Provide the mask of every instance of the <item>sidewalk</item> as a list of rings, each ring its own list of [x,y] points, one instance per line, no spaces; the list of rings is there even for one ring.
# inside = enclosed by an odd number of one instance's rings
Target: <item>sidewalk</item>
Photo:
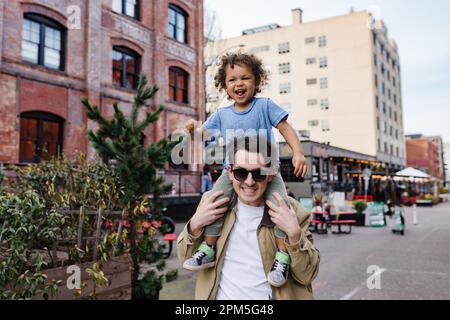
[[[175,241],[173,250],[170,257],[166,260],[167,264],[166,271],[176,269],[178,270],[178,275],[177,279],[169,283],[166,283],[160,293],[160,300],[194,300],[196,273],[182,268],[181,264],[178,260],[177,255],[177,247]],[[178,235],[183,229],[186,223],[176,223],[175,233]]]

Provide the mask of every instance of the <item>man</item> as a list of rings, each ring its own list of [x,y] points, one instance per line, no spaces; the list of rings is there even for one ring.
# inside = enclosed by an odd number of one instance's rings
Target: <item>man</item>
[[[291,209],[287,206],[278,194],[273,194],[278,200],[278,204],[265,200],[264,194],[273,174],[264,175],[275,156],[270,158],[258,146],[265,146],[265,150],[273,150],[271,144],[262,137],[256,137],[256,147],[251,144],[252,140],[247,137],[232,140],[233,146],[227,148],[231,166],[228,171],[237,199],[237,204],[226,215],[222,233],[216,245],[216,254],[214,267],[199,271],[197,281],[195,295],[196,299],[255,299],[259,300],[276,299],[313,299],[312,280],[317,276],[320,258],[319,251],[314,247],[311,233],[308,229],[310,216],[295,199],[290,199]],[[204,227],[210,224],[225,214],[228,209],[224,206],[230,199],[215,200],[223,193],[219,191],[213,194],[205,193],[196,211],[178,238],[178,255],[180,262],[192,256],[201,242]],[[273,268],[272,263],[277,248],[273,228],[275,224],[286,233],[285,246],[290,257],[290,274],[285,274],[289,280],[281,287],[271,286],[266,278],[268,274],[275,271],[287,272],[285,266],[281,263]]]

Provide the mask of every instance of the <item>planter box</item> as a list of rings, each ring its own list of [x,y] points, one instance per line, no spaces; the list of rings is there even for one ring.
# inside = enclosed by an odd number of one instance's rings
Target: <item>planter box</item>
[[[109,286],[97,286],[96,293],[96,298],[99,300],[131,300],[131,281],[130,260],[126,255],[112,258],[108,262],[104,263],[102,269],[109,282]],[[69,290],[67,286],[67,279],[73,274],[68,274],[67,271],[68,266],[46,270],[44,273],[48,275],[48,280],[62,280],[57,296],[49,297],[49,300],[75,300],[75,290]],[[89,279],[85,268],[92,268],[93,262],[88,262],[79,265],[81,272],[81,281],[85,281],[87,285],[82,292],[81,299],[88,299],[89,295],[94,283]],[[33,298],[33,300],[42,300],[41,296]]]

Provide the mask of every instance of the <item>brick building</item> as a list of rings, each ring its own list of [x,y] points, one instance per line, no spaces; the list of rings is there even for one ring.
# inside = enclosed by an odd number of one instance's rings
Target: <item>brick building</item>
[[[441,155],[438,148],[431,138],[424,137],[421,135],[406,135],[406,143],[407,165],[408,166],[414,167],[425,172],[434,177],[438,178],[443,179],[443,174],[440,167],[440,161]]]
[[[95,125],[87,119],[80,99],[86,96],[107,115],[113,115],[113,103],[118,102],[123,111],[130,112],[137,76],[140,72],[146,73],[151,84],[157,84],[160,88],[149,108],[163,104],[167,106],[157,124],[146,131],[145,142],[151,142],[170,135],[172,131],[189,118],[204,120],[203,7],[203,1],[193,0],[31,0],[25,1],[0,1],[0,163],[25,163],[43,161],[50,156],[62,153],[72,156],[77,150],[92,153],[86,138],[87,130]]]

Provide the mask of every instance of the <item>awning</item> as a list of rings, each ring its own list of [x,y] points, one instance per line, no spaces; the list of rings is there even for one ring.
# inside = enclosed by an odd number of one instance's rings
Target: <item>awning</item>
[[[423,178],[431,178],[431,176],[424,172],[414,168],[410,167],[407,168],[397,172],[395,175],[397,176],[404,177]]]

